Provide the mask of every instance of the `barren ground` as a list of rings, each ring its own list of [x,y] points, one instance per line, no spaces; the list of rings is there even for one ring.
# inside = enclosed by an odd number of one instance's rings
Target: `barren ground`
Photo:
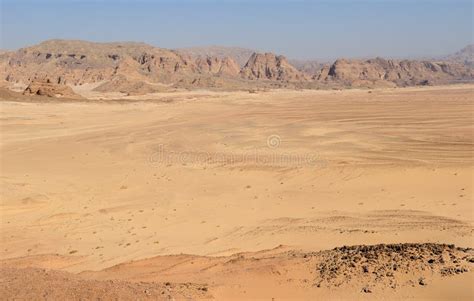
[[[399,243],[437,243],[472,249],[473,214],[474,118],[473,86],[340,91],[188,92],[148,96],[138,101],[35,101],[34,97],[20,101],[9,101],[8,97],[1,102],[1,250],[0,294],[7,298],[18,297],[24,283],[29,283],[32,294],[23,297],[48,299],[101,296],[101,291],[129,283],[122,291],[122,298],[169,298],[265,299],[360,298],[472,299],[472,250],[443,249],[439,254],[422,244],[400,261],[410,262],[407,274],[387,275],[393,282],[358,275],[363,266],[347,264],[347,274],[353,275],[346,281],[329,281],[320,286],[322,262],[329,262],[322,251],[345,245],[364,245]],[[389,265],[394,260],[390,257],[368,257],[369,268],[376,267],[380,260]],[[72,295],[60,295],[72,287],[78,290]],[[432,256],[438,265],[425,265]]]

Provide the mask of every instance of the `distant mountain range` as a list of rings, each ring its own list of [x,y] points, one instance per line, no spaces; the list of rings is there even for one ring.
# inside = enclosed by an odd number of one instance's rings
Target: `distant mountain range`
[[[241,68],[245,65],[252,54],[259,51],[250,49],[238,47],[214,46],[210,46],[206,47],[198,47],[175,49],[181,53],[190,56],[194,58],[205,57],[215,57],[221,59],[225,57],[231,57]]]
[[[181,53],[195,58],[202,57],[208,57],[208,56],[221,58],[226,57],[230,57],[235,61],[242,67],[244,66],[252,55],[252,54],[261,52],[259,50],[237,47],[215,46],[210,46],[206,47],[198,47],[175,49]],[[306,73],[313,74],[323,67],[323,63],[315,60],[311,60],[289,59],[290,64],[299,70]]]
[[[242,68],[253,53],[258,52],[258,50],[239,47],[214,46],[185,48],[177,49],[181,53],[189,55],[193,57],[202,57],[213,56],[221,58],[226,57],[234,59]],[[474,65],[474,44],[467,46],[453,54],[436,57],[431,57],[422,59],[428,61],[442,61],[455,62],[468,65]],[[288,62],[296,68],[304,73],[313,74],[317,73],[323,66],[328,64],[329,60],[311,60],[309,59],[305,60],[292,58],[288,58]],[[412,60],[422,60],[420,59],[409,59]]]
[[[441,84],[473,80],[473,45],[469,46],[454,54],[437,61],[427,60],[390,60],[379,58],[364,60],[340,59],[331,64],[324,64],[314,61],[287,60],[284,56],[267,53],[259,53],[249,49],[218,46],[172,50],[155,47],[142,43],[125,42],[109,43],[100,43],[72,40],[49,40],[34,46],[24,48],[14,51],[0,53],[0,71],[1,85],[5,86],[34,84],[35,89],[30,89],[29,94],[42,88],[38,82],[47,82],[47,92],[54,95],[54,85],[62,85],[77,86],[85,84],[95,84],[95,90],[102,92],[121,92],[129,94],[144,94],[181,88],[236,89],[277,88],[313,88],[395,86]]]
[[[451,55],[446,56],[441,59],[448,61],[455,62],[471,66],[474,66],[474,44],[472,44],[465,47],[459,51]]]

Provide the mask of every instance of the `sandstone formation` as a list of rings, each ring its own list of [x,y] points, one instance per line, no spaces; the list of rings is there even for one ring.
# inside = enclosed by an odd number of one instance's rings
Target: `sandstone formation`
[[[427,285],[427,279],[434,274],[445,276],[466,273],[471,269],[474,258],[472,249],[456,247],[452,245],[429,243],[420,244],[414,243],[403,243],[401,244],[390,244],[346,246],[320,252],[321,259],[316,268],[317,273],[316,286],[338,287],[350,283],[354,284],[358,283],[363,293],[369,293],[376,287],[389,287],[393,289],[406,285]]]
[[[237,64],[233,59],[229,57],[225,57],[221,59],[216,57],[211,57],[201,58],[201,57],[196,59],[196,63],[199,70],[203,73],[208,73],[218,75],[231,76],[237,76],[241,70]]]
[[[59,97],[76,98],[80,96],[73,92],[72,88],[66,85],[52,82],[48,79],[44,80],[35,80],[31,82],[23,92],[24,95],[36,95],[52,97]]]
[[[212,46],[206,47],[196,47],[177,49],[179,53],[192,57],[195,59],[200,58],[213,57],[221,59],[226,58],[230,58],[235,61],[239,65],[239,69],[245,65],[250,57],[255,51],[251,49],[249,49],[238,47]]]
[[[52,40],[14,51],[0,53],[0,81],[2,86],[27,85],[38,79],[49,79],[50,83],[73,86],[88,84],[96,84],[96,92],[121,92],[129,94],[146,94],[165,90],[171,88],[208,88],[231,89],[287,88],[313,88],[398,86],[441,84],[470,81],[474,80],[474,66],[472,62],[472,45],[441,61],[391,60],[380,58],[365,60],[356,60],[340,59],[330,65],[322,65],[314,61],[294,61],[295,67],[285,57],[269,53],[253,53],[242,68],[232,57],[226,56],[221,52],[214,56],[189,55],[185,52],[158,48],[142,43],[123,42],[119,43],[96,43],[83,41]],[[62,94],[49,91],[45,94]],[[68,89],[64,86],[55,90]],[[70,93],[64,90],[63,94]]]
[[[173,51],[162,49],[139,43],[96,43],[81,41],[50,40],[40,44],[0,56],[0,64],[3,78],[10,82],[22,82],[27,83],[36,78],[43,78],[47,76],[54,82],[65,83],[75,85],[98,82],[108,80],[117,75],[123,74],[156,82],[172,83],[177,78],[185,76],[190,73],[197,73],[197,68],[192,59],[181,55]]]
[[[319,75],[315,76],[315,80],[333,81],[337,81],[349,86],[384,85],[391,83],[399,86],[422,85],[437,84],[454,82],[468,79],[472,80],[474,75],[473,70],[461,64],[445,62],[418,61],[410,60],[388,60],[380,58],[365,60],[355,60],[339,59],[329,67],[324,67],[321,71]]]
[[[305,80],[305,76],[289,63],[284,56],[277,56],[272,53],[268,53],[262,54],[258,53],[254,53],[240,72],[243,78],[252,80],[256,79],[260,79],[284,81],[298,81]]]

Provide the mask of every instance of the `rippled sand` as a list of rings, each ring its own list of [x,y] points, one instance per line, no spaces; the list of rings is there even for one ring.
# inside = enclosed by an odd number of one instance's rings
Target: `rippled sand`
[[[361,298],[361,288],[354,284],[343,290],[314,287],[314,276],[303,271],[314,270],[302,261],[292,265],[287,257],[292,252],[315,252],[345,245],[417,242],[447,243],[472,248],[474,139],[472,86],[462,86],[374,90],[316,91],[271,91],[252,94],[241,92],[189,92],[148,96],[148,100],[41,102],[34,98],[9,101],[8,97],[1,102],[1,194],[2,238],[0,254],[4,266],[52,268],[74,273],[95,281],[114,278],[113,273],[95,272],[132,260],[145,260],[147,267],[137,279],[135,266],[124,265],[116,274],[122,281],[157,280],[149,275],[169,275],[158,281],[205,285],[205,292],[198,286],[182,289],[175,297],[230,299],[331,296],[328,292],[345,293],[354,298]],[[471,272],[448,277],[428,279],[428,285],[393,289],[375,287],[369,296],[392,296],[396,298],[457,293],[473,296],[467,284],[473,278]],[[276,251],[280,259],[249,267],[246,261],[236,261],[232,269],[222,269],[200,278],[202,262],[226,257],[231,263],[238,252],[253,252],[253,258]],[[191,254],[165,274],[158,266],[176,262],[174,257],[156,257],[156,269],[149,269],[150,257],[182,253]],[[453,279],[457,279],[461,289],[452,292]],[[239,275],[235,277],[222,277],[223,273]],[[276,271],[284,276],[269,277]]]

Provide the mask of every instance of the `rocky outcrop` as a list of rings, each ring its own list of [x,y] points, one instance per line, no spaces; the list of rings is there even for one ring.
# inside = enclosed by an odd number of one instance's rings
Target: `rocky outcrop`
[[[229,57],[226,57],[221,60],[221,66],[218,74],[226,75],[231,76],[236,76],[238,75],[240,71],[240,67],[239,66],[233,59]]]
[[[256,79],[263,80],[292,81],[301,81],[306,79],[303,73],[302,73],[290,64],[284,56],[277,56],[272,53],[267,53],[263,54],[259,53],[254,53],[249,59],[245,66],[242,69],[240,73],[243,78],[252,80]]]
[[[196,59],[196,64],[201,73],[208,73],[216,75],[220,75],[229,76],[233,77],[239,75],[240,69],[236,62],[232,59],[228,57],[225,57],[221,59],[216,57],[210,57],[202,58],[200,57]]]
[[[398,86],[419,85],[437,84],[453,82],[469,79],[473,80],[473,71],[465,66],[457,63],[424,61],[402,60],[388,60],[381,58],[366,60],[353,60],[339,59],[328,68],[323,68],[320,73],[316,78],[318,80],[333,81],[337,81],[347,85],[355,86],[359,85],[382,84],[392,83]]]
[[[171,83],[184,76],[198,72],[194,61],[190,58],[179,54],[173,51],[154,47],[140,43],[97,43],[78,41],[50,40],[38,45],[18,50],[18,51],[0,55],[1,76],[9,82],[19,82],[28,83],[34,79],[48,77],[51,81],[76,85],[87,83],[93,83],[108,80],[119,74],[146,79],[156,82]]]
[[[73,92],[72,88],[66,85],[58,83],[54,83],[47,79],[45,80],[35,80],[31,82],[23,92],[24,95],[35,95],[53,97],[78,98],[80,98],[80,96]]]
[[[255,51],[251,49],[249,49],[238,47],[212,46],[205,47],[196,47],[176,49],[180,53],[189,56],[195,59],[201,58],[214,57],[219,59],[230,58],[238,64],[239,69],[244,66],[250,57]]]
[[[235,61],[227,57],[219,58],[215,57],[199,58],[195,59],[176,51],[163,49],[140,43],[95,43],[83,41],[51,40],[35,46],[24,48],[16,51],[0,54],[0,75],[3,80],[9,83],[19,83],[28,84],[37,78],[47,78],[56,83],[74,85],[80,85],[88,83],[101,83],[97,90],[104,92],[111,92],[124,91],[128,88],[133,88],[132,94],[155,91],[156,87],[149,84],[159,84],[170,85],[197,80],[202,76],[226,77],[239,79],[240,68]]]
[[[434,275],[443,276],[449,276],[469,272],[472,267],[474,250],[469,248],[460,248],[452,245],[429,243],[405,243],[401,244],[390,244],[346,246],[320,252],[320,258],[316,268],[316,287],[340,287],[346,285],[359,286],[362,292],[370,293],[372,289],[381,287],[394,289],[403,286],[427,285],[427,279]]]
[[[154,47],[143,43],[97,43],[82,41],[50,40],[34,46],[8,52],[0,53],[0,82],[4,86],[12,86],[16,83],[27,85],[33,81],[47,78],[52,83],[73,86],[85,84],[98,84],[96,91],[107,92],[122,92],[136,94],[151,93],[164,87],[193,88],[245,89],[251,88],[330,88],[350,86],[398,86],[440,84],[463,81],[474,81],[473,66],[468,64],[470,47],[454,56],[451,60],[439,61],[392,60],[378,58],[367,60],[352,60],[340,59],[330,65],[318,66],[317,62],[300,62],[299,71],[284,57],[269,53],[253,53],[241,69],[233,58],[218,56],[194,57],[181,52]]]

